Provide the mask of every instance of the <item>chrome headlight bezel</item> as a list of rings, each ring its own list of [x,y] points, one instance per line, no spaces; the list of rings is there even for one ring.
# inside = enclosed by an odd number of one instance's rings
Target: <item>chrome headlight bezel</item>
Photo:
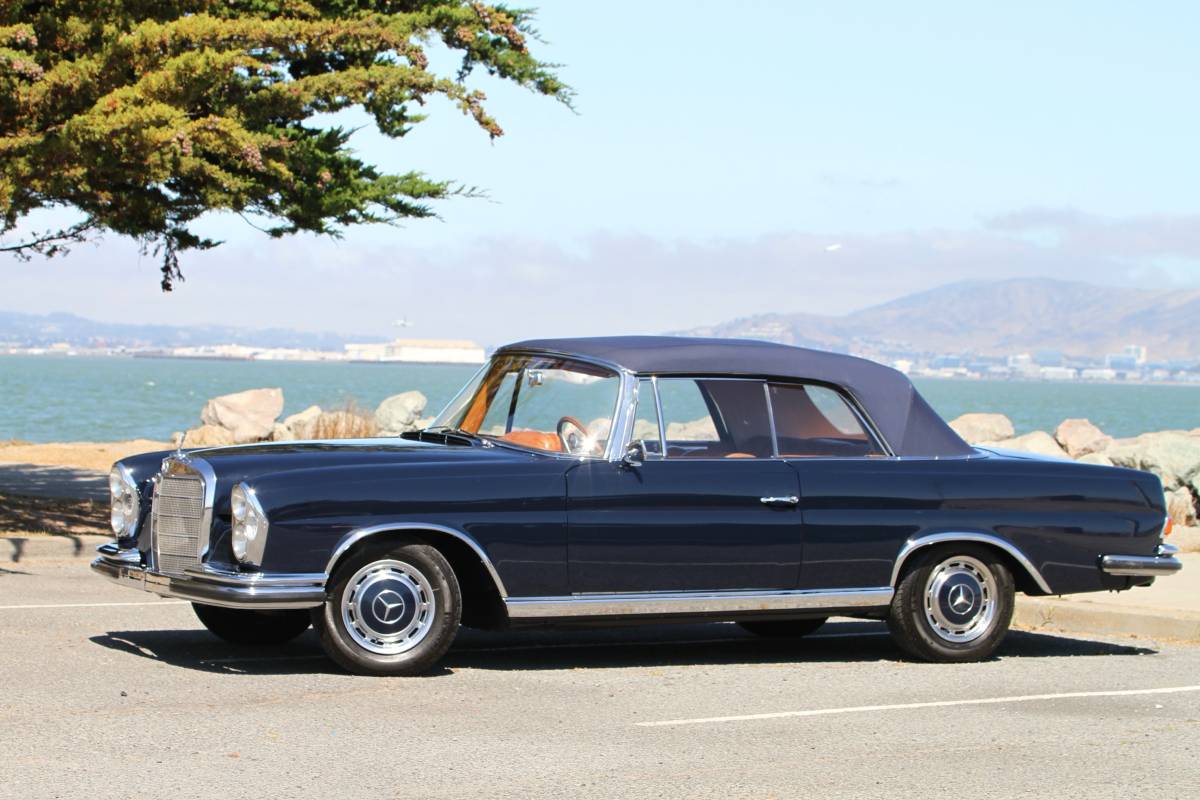
[[[260,567],[264,553],[269,522],[253,488],[244,482],[236,485],[231,492],[231,510],[232,528],[231,541],[234,558],[240,563]]]
[[[137,484],[128,468],[119,462],[111,468],[108,479],[110,506],[110,526],[114,535],[119,539],[129,538],[135,534],[140,516],[140,494]]]

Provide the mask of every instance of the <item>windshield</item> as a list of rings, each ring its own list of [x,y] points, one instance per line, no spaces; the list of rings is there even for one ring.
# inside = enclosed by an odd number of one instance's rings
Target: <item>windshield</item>
[[[543,356],[506,355],[496,357],[478,373],[434,421],[430,429],[449,428],[541,451],[598,456],[603,455],[614,415],[620,382],[617,374],[604,368],[560,358]]]

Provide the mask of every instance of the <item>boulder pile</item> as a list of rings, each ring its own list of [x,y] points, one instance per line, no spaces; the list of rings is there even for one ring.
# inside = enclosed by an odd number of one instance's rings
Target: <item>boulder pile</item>
[[[1005,415],[972,413],[961,416],[948,423],[964,440],[973,445],[1016,450],[1100,465],[1128,467],[1151,472],[1161,479],[1167,499],[1168,512],[1177,526],[1195,525],[1200,507],[1200,430],[1155,432],[1124,439],[1114,439],[1086,419],[1066,419],[1052,433],[1038,430],[1018,437],[1010,420]]]
[[[381,436],[397,436],[401,433],[426,427],[432,420],[422,416],[428,400],[421,392],[411,391],[388,397],[373,412],[360,410],[352,405],[337,409],[325,410],[315,405],[280,420],[284,405],[283,391],[279,388],[259,388],[212,398],[205,403],[200,415],[200,425],[181,434],[183,447],[213,447],[269,441],[288,441],[318,438],[343,438]]]

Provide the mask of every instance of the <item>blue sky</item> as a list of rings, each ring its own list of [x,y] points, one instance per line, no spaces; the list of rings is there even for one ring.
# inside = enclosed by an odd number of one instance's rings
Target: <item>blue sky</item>
[[[154,261],[115,237],[52,262],[0,263],[0,308],[27,311],[67,310],[99,318],[272,325],[385,334],[393,317],[409,316],[414,336],[467,336],[489,343],[529,335],[649,332],[695,326],[765,311],[845,312],[953,280],[1039,275],[1135,286],[1200,285],[1199,112],[1194,96],[1200,56],[1194,42],[1200,9],[1188,3],[949,3],[584,3],[544,0],[538,15],[543,58],[563,63],[562,75],[578,91],[577,112],[485,77],[477,78],[507,135],[494,143],[448,105],[433,105],[431,118],[398,143],[365,129],[353,141],[363,155],[388,170],[417,169],[487,189],[490,200],[454,200],[440,207],[441,220],[349,231],[340,243],[306,237],[270,242],[235,218],[209,218],[205,229],[229,244],[184,260],[188,281],[166,298],[156,291]]]

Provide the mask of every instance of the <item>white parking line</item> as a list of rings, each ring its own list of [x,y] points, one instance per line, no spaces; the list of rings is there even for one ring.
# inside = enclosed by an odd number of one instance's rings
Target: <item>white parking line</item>
[[[35,609],[82,608],[93,608],[139,606],[167,606],[188,604],[188,601],[176,601],[162,600],[157,601],[112,602],[104,603],[79,603],[43,604],[0,605],[0,610]]]
[[[1076,692],[923,702],[903,704],[875,705],[790,711],[743,715],[641,722],[634,724],[640,727],[659,727],[736,722],[801,717],[810,717],[858,713],[960,706],[1017,703],[1048,700],[1171,694],[1200,691],[1200,685],[1140,689]]]

